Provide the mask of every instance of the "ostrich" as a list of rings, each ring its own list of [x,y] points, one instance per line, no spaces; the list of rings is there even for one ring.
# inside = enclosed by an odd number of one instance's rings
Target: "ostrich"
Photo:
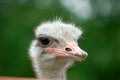
[[[45,22],[38,26],[35,30],[35,38],[32,42],[29,49],[29,54],[32,61],[33,66],[36,73],[37,78],[44,80],[66,80],[66,72],[68,68],[72,65],[74,61],[80,61],[84,60],[87,56],[87,52],[83,51],[78,45],[77,39],[78,40],[82,33],[81,29],[79,29],[72,24],[65,23],[59,20],[57,20],[53,21]]]

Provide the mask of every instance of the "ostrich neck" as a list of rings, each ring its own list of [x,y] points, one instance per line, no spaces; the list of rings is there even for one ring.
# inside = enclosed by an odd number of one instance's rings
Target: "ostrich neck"
[[[66,70],[65,69],[61,70],[51,69],[53,68],[49,69],[41,69],[39,74],[38,75],[40,79],[42,78],[44,80],[44,79],[47,80],[66,80]]]
[[[35,70],[37,73],[37,77],[41,79],[42,78],[44,80],[66,80],[66,72],[68,67],[72,64],[71,61],[70,61],[66,59],[60,59],[62,58],[58,59],[59,58],[55,59],[54,59],[50,61],[51,60],[47,61],[39,62],[39,60],[35,61],[37,62],[35,66],[34,66],[36,70]]]

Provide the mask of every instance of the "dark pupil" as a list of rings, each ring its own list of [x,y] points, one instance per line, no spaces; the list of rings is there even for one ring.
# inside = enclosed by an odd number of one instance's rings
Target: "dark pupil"
[[[47,45],[51,42],[50,41],[47,37],[41,37],[40,36],[39,41],[42,43],[40,44]]]

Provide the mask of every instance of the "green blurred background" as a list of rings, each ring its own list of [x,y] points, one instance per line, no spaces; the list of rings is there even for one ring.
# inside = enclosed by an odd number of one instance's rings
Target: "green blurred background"
[[[79,43],[82,49],[83,49],[89,53],[89,55],[87,59],[81,63],[77,62],[73,67],[69,69],[67,73],[68,77],[69,80],[120,80],[120,0],[0,0],[0,76],[7,76],[28,77],[35,77],[34,73],[32,69],[31,63],[28,57],[28,48],[32,39],[34,38],[34,34],[33,33],[34,29],[40,22],[48,20],[52,20],[57,17],[61,17],[63,21],[68,22],[72,22],[78,25],[79,26],[81,26],[84,31],[83,37]]]

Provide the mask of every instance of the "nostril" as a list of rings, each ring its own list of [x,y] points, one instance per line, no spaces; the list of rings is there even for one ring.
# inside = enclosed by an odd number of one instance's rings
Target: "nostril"
[[[71,51],[73,50],[69,48],[65,48],[66,51]]]

